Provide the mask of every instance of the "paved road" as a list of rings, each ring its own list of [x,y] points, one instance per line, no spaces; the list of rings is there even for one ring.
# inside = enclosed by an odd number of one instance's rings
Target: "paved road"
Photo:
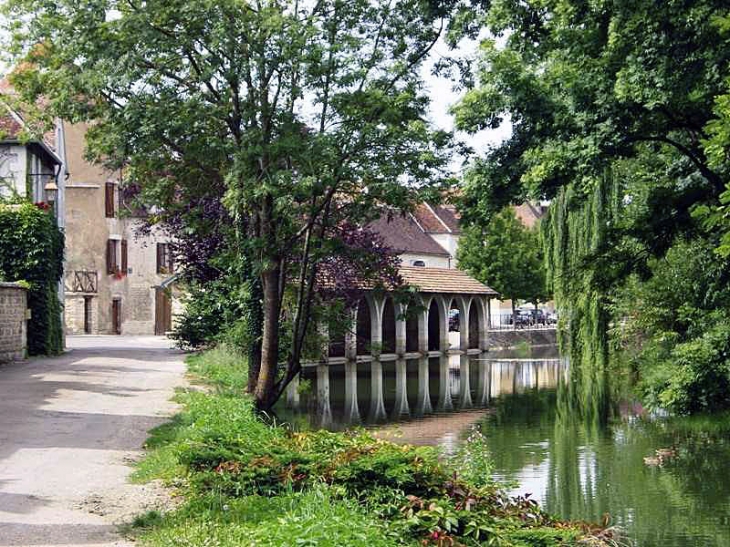
[[[162,495],[158,487],[132,485],[127,482],[130,462],[139,457],[149,429],[163,422],[176,408],[170,400],[175,387],[183,383],[182,353],[171,349],[168,340],[152,337],[89,336],[68,338],[69,353],[55,358],[42,358],[0,366],[0,546],[61,546],[126,545],[117,534],[115,524],[145,509]]]

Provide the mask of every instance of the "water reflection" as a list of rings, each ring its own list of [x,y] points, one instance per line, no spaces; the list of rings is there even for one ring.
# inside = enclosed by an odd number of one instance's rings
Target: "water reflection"
[[[730,546],[730,416],[693,419],[672,419],[647,413],[640,405],[629,400],[612,403],[605,373],[569,369],[552,354],[530,359],[517,359],[514,355],[489,353],[470,357],[456,355],[417,359],[306,368],[301,386],[310,386],[299,395],[289,393],[287,400],[294,409],[282,417],[309,427],[343,428],[354,423],[378,428],[378,435],[397,430],[397,441],[441,446],[446,453],[455,450],[474,425],[480,428],[488,439],[498,479],[518,485],[514,493],[530,493],[550,512],[564,518],[600,521],[609,513],[612,523],[623,528],[638,547]],[[643,459],[666,447],[677,453],[662,466],[646,466]]]

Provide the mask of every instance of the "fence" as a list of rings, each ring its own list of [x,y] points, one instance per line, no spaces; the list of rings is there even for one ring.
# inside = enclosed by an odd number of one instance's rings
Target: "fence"
[[[517,311],[516,318],[510,313],[505,313],[497,315],[492,315],[489,328],[491,330],[505,330],[528,329],[555,329],[557,321],[555,314],[535,313],[533,309],[529,313]]]

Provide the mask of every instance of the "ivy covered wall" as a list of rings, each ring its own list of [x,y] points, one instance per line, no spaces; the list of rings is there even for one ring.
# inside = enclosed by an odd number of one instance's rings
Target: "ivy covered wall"
[[[56,225],[52,212],[31,203],[0,204],[0,280],[9,281],[23,281],[29,283],[28,304],[31,311],[31,317],[28,324],[28,354],[33,355],[51,355],[60,353],[63,349],[62,312],[58,296],[58,285],[63,273],[64,235]]]

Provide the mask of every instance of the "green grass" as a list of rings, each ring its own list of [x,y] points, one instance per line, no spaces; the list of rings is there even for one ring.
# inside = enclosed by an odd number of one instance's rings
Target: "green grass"
[[[484,438],[474,435],[473,445],[461,454],[462,460],[444,461],[434,448],[403,446],[374,438],[363,430],[341,433],[321,431],[299,433],[264,422],[255,412],[251,400],[243,394],[247,373],[243,357],[223,347],[189,357],[189,371],[214,389],[179,392],[177,398],[184,410],[168,423],[152,430],[147,444],[148,454],[135,470],[133,480],[141,482],[159,479],[175,487],[184,500],[179,508],[164,514],[152,512],[140,516],[124,531],[148,546],[339,546],[368,547],[432,545],[482,545],[572,545],[582,534],[580,527],[556,522],[529,502],[508,499],[488,477],[479,477],[479,469],[490,469]]]

